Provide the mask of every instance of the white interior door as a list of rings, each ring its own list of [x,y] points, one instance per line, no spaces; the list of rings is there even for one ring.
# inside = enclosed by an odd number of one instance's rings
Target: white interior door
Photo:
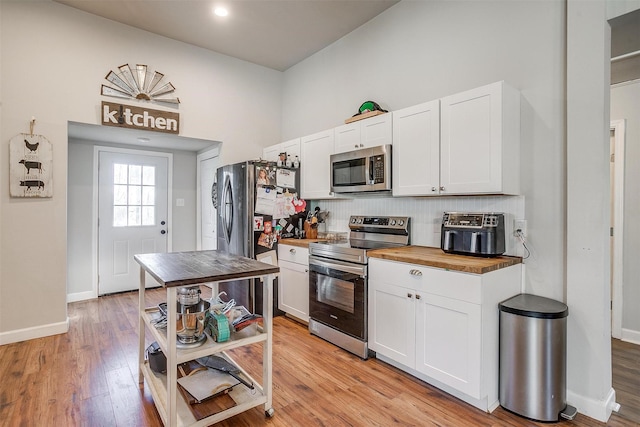
[[[137,289],[139,285],[139,267],[132,257],[136,254],[166,252],[169,231],[168,222],[168,177],[169,157],[165,155],[134,154],[126,152],[99,151],[98,192],[98,295]],[[146,283],[148,287],[157,286],[156,282],[148,277]]]
[[[216,229],[217,225],[217,211],[213,204],[214,190],[213,186],[218,165],[218,156],[200,159],[200,208],[201,212],[200,219],[200,225],[201,245],[200,249],[205,250],[215,250],[217,247]]]

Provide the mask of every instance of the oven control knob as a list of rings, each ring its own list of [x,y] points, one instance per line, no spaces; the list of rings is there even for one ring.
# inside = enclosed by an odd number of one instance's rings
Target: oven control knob
[[[363,220],[362,218],[358,218],[357,222],[358,224],[362,224]]]
[[[391,219],[390,224],[391,226],[395,226],[396,225],[396,221],[395,219]]]
[[[351,219],[351,223],[355,224],[357,220],[355,219],[357,218],[353,217]]]
[[[398,222],[398,226],[403,226],[404,224],[404,220],[399,220]]]

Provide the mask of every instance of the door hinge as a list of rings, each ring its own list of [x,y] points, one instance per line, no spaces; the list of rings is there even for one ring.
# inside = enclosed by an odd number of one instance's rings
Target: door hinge
[[[611,163],[615,163],[615,153],[612,153],[610,156],[610,161]]]
[[[610,227],[610,237],[613,237],[614,235],[614,228],[612,227]]]

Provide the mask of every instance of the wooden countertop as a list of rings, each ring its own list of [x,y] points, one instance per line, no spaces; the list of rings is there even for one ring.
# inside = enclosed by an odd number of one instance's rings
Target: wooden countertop
[[[317,242],[325,241],[328,239],[302,239],[289,238],[285,239],[281,239],[278,244],[283,244],[300,247],[308,248],[309,244]]]
[[[144,254],[135,255],[134,258],[139,265],[165,287],[187,286],[202,283],[229,280],[270,274],[279,272],[279,267],[264,263],[244,257],[216,251],[194,251],[190,252],[179,252]]]
[[[367,256],[371,258],[377,258],[451,270],[477,274],[482,274],[521,263],[521,257],[504,256],[489,258],[451,254],[446,253],[439,248],[419,246],[406,246],[395,248],[379,249],[367,252]]]

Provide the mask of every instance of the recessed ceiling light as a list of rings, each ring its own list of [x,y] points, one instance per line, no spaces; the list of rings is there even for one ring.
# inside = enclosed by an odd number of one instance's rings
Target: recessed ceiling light
[[[224,7],[215,7],[214,10],[215,15],[219,16],[224,17],[228,15],[228,10]]]

